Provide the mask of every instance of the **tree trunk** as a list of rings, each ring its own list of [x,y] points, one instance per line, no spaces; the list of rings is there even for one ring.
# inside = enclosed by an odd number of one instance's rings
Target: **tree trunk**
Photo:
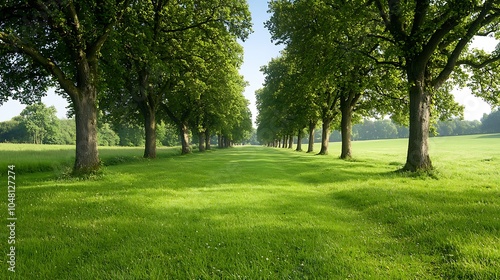
[[[303,129],[299,129],[298,132],[297,137],[298,135],[297,144],[296,151],[302,151],[301,145],[302,146]]]
[[[330,130],[330,126],[331,120],[327,119],[325,119],[323,120],[322,131],[322,138],[321,149],[318,155],[328,155],[328,149]]]
[[[154,110],[150,110],[150,108],[146,109],[146,114],[144,114],[145,139],[145,143],[144,158],[149,158],[153,159],[156,158],[156,123],[155,114]]]
[[[287,137],[285,134],[282,139],[282,147],[280,148],[286,148],[287,142]]]
[[[316,125],[316,123],[314,122],[310,122],[309,125],[309,137],[308,148],[307,153],[310,153],[314,151],[314,133]]]
[[[191,149],[189,145],[189,131],[188,127],[185,123],[181,123],[179,130],[180,130],[180,135],[182,147],[182,154],[189,154],[191,151]]]
[[[292,149],[293,147],[293,135],[289,135],[288,142],[288,149]]]
[[[206,150],[210,150],[211,148],[210,140],[211,136],[208,127],[205,131],[205,148]]]
[[[352,111],[353,107],[351,105],[349,101],[342,98],[341,101],[341,112],[342,116],[341,123],[341,129],[342,143],[341,154],[340,159],[350,159],[352,156],[351,140],[352,132]]]
[[[409,140],[408,145],[407,160],[403,170],[412,172],[419,171],[426,171],[432,169],[432,165],[428,151],[428,143],[430,120],[430,115],[431,97],[429,93],[425,91],[425,81],[420,81],[412,82],[409,78],[410,84],[413,84],[410,90],[410,109],[409,132]]]
[[[198,135],[199,140],[199,144],[198,149],[199,147],[199,152],[204,152],[205,150],[205,132],[199,132]]]
[[[88,174],[97,171],[100,165],[99,155],[97,145],[97,117],[96,94],[96,90],[94,86],[85,87],[85,91],[80,93],[77,97],[72,99],[75,111],[76,133],[76,154],[73,172],[75,175]]]

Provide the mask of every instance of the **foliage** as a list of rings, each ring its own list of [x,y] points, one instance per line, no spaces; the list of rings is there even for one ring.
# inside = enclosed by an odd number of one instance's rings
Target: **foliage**
[[[196,134],[209,130],[213,132],[234,129],[224,125],[232,125],[239,117],[240,110],[231,111],[231,100],[242,94],[244,82],[237,72],[237,68],[241,65],[242,49],[236,40],[247,38],[251,25],[247,2],[230,0],[216,1],[184,0],[179,2],[164,1],[152,2],[135,2],[124,18],[122,25],[123,32],[114,34],[111,39],[112,43],[105,50],[109,55],[105,62],[104,75],[106,82],[105,94],[100,96],[105,112],[115,123],[123,120],[122,116],[126,115],[137,123],[142,122],[145,126],[146,142],[155,135],[155,125],[163,121],[172,123],[184,134],[189,127]],[[155,151],[146,151],[145,156],[153,155]],[[120,47],[123,52],[115,52]],[[183,145],[188,145],[184,137]]]
[[[351,158],[350,139],[352,124],[360,120],[364,116],[390,113],[406,105],[406,100],[401,96],[404,89],[400,71],[376,63],[382,56],[380,44],[375,37],[367,36],[367,30],[378,27],[371,21],[361,20],[369,16],[369,10],[354,2],[332,3],[328,1],[316,1],[312,2],[279,0],[270,2],[271,19],[265,23],[272,35],[273,40],[286,45],[286,51],[283,60],[288,62],[295,73],[286,75],[286,71],[270,79],[281,79],[284,85],[287,79],[293,86],[287,86],[282,94],[287,102],[279,101],[286,113],[277,114],[286,120],[297,113],[309,115],[309,119],[298,115],[299,120],[306,121],[292,130],[300,131],[308,125],[316,123],[320,117],[324,125],[323,131],[339,127],[344,135],[341,158]],[[320,153],[327,153],[328,133],[323,133],[324,144]],[[274,87],[271,91],[280,96],[279,87]],[[273,76],[272,71],[268,71],[267,76]],[[268,66],[272,69],[273,60]]]
[[[0,4],[0,63],[0,104],[10,96],[29,104],[39,100],[45,93],[48,86],[57,86],[59,91],[70,103],[76,119],[76,156],[73,170],[75,175],[91,173],[99,169],[100,163],[97,146],[97,105],[96,101],[98,84],[100,80],[98,68],[102,47],[116,26],[131,1],[110,1],[98,2],[90,0],[74,2],[70,1],[10,1]]]
[[[55,106],[47,107],[42,103],[37,103],[32,105],[28,105],[20,114],[21,120],[20,124],[25,128],[28,133],[34,144],[53,143],[57,142],[55,136],[59,129],[56,115],[56,111]]]
[[[500,132],[500,110],[498,109],[491,112],[493,113],[488,114],[484,114],[482,119],[481,120],[481,131],[484,133],[495,133]]]
[[[11,120],[0,123],[0,142],[9,143],[20,143],[29,141],[28,135],[26,130],[21,124],[20,117],[16,117]]]
[[[175,126],[169,123],[160,123],[157,127],[157,144],[169,147],[175,146],[179,146],[180,145],[179,136]]]
[[[120,142],[120,137],[112,130],[110,125],[106,123],[99,128],[98,133],[98,141],[99,146],[114,146],[119,144]]]

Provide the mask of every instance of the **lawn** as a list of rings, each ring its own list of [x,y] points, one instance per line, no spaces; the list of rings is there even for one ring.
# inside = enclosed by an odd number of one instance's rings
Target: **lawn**
[[[177,149],[160,149],[158,160],[141,160],[142,149],[100,149],[105,165],[101,173],[87,180],[66,177],[63,166],[72,163],[72,147],[49,147],[0,145],[0,180],[6,185],[7,164],[16,164],[16,176],[16,273],[7,271],[8,227],[0,232],[2,270],[0,278],[25,279],[353,279],[500,279],[500,134],[434,138],[430,140],[432,160],[436,169],[430,176],[405,174],[393,172],[404,164],[407,140],[362,141],[353,143],[355,159],[348,161],[337,159],[341,143],[331,143],[330,156],[317,156],[290,150],[248,146],[180,156]],[[3,220],[7,226],[7,190],[3,188],[0,206]]]

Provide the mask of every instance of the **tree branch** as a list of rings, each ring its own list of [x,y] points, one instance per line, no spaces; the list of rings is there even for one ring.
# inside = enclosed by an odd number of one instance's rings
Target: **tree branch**
[[[411,36],[416,36],[418,32],[419,33],[423,23],[425,22],[425,18],[428,11],[429,6],[430,2],[429,0],[417,0],[416,3],[417,1],[414,11],[414,16],[411,34]]]
[[[398,41],[407,41],[406,38],[408,37],[403,27],[403,23],[402,18],[403,17],[401,7],[401,0],[388,0],[389,12],[389,30],[392,34],[397,40]]]
[[[92,59],[96,59],[102,47],[109,36],[109,35],[114,27],[118,21],[120,21],[124,13],[126,8],[129,6],[130,0],[125,0],[122,4],[117,15],[111,19],[111,21],[105,26],[104,30],[100,36],[91,44],[90,45],[86,52],[87,54],[87,58]]]
[[[360,51],[356,51],[358,52],[372,60],[378,65],[390,65],[399,68],[403,68],[403,66],[400,62],[388,61],[380,61],[375,57],[371,55],[368,53],[364,53]]]
[[[481,12],[475,20],[471,22],[467,29],[465,36],[460,40],[450,56],[448,58],[446,65],[440,73],[431,83],[434,88],[438,88],[446,81],[453,71],[462,52],[467,45],[473,37],[480,29],[483,26],[491,22],[500,17],[500,13],[494,14],[487,16],[492,6],[494,1],[492,0],[485,3]]]
[[[221,19],[213,19],[213,17],[211,16],[204,21],[187,26],[174,29],[163,29],[162,31],[166,33],[173,33],[185,31],[191,29],[200,27],[211,22],[216,22],[220,20]]]
[[[387,14],[384,10],[384,9],[380,0],[376,0],[374,1],[376,6],[379,11],[379,13],[387,29],[391,28],[390,27],[390,23],[389,18]]]
[[[495,62],[500,61],[500,54],[496,56],[495,56],[478,63],[479,62],[477,62],[470,60],[459,60],[457,61],[457,65],[466,65],[476,69],[480,69],[485,67],[490,64]]]
[[[44,57],[39,51],[32,47],[24,43],[17,37],[0,31],[0,43],[14,50],[18,53],[22,53],[30,57],[37,63],[43,67],[51,73],[57,80],[63,89],[69,94],[71,98],[75,98],[78,94],[78,90],[71,80],[67,79],[66,75],[64,73],[53,61],[48,58]]]
[[[170,119],[176,124],[179,125],[181,125],[181,123],[179,119],[177,118],[166,104],[162,102],[161,104],[160,104],[163,110],[165,110],[165,111]]]
[[[75,48],[74,44],[69,35],[67,31],[63,26],[62,22],[54,20],[54,16],[53,14],[54,12],[49,9],[44,1],[37,1],[35,5],[36,5],[36,9],[38,10],[44,15],[50,26],[52,28],[56,31],[65,43],[73,48]]]
[[[370,37],[383,40],[384,41],[394,44],[396,44],[396,41],[392,39],[381,35],[375,34],[369,34],[365,36]]]
[[[439,46],[445,37],[447,35],[458,25],[460,21],[460,17],[458,16],[452,16],[447,19],[432,35],[428,42],[423,47],[421,52],[416,59],[416,63],[419,65],[418,68],[423,69],[430,59],[435,51]]]

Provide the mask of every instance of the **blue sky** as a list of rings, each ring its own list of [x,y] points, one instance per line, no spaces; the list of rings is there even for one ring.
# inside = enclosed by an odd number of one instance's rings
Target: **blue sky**
[[[268,7],[267,0],[249,0],[248,2],[252,16],[253,26],[253,32],[246,41],[242,43],[245,52],[244,57],[244,63],[239,71],[245,78],[249,85],[246,89],[244,95],[250,101],[251,105],[250,107],[254,121],[257,115],[257,111],[255,105],[255,92],[257,89],[261,88],[264,81],[264,77],[260,71],[260,67],[267,64],[271,59],[279,56],[279,52],[283,49],[283,46],[277,46],[273,43],[271,43],[271,38],[269,32],[264,26],[264,22],[268,20],[271,15],[267,13]]]
[[[261,87],[264,81],[264,77],[260,71],[260,67],[267,64],[273,58],[278,56],[280,50],[284,47],[274,45],[270,40],[270,35],[268,31],[264,26],[264,22],[269,18],[267,0],[249,0],[248,3],[252,14],[253,26],[253,32],[246,41],[242,43],[245,51],[244,60],[240,73],[244,76],[249,85],[244,92],[245,97],[250,101],[250,108],[252,112],[253,118],[255,120],[257,113],[255,105],[255,91]],[[460,103],[465,106],[464,118],[468,120],[479,120],[483,114],[491,111],[489,106],[483,101],[473,96],[466,90],[454,91],[456,100]],[[0,106],[0,121],[5,121],[10,119],[15,116],[19,115],[25,106],[16,101],[10,101]],[[57,110],[59,118],[64,118],[66,113],[67,101],[51,91],[41,100],[48,106],[55,106]],[[493,40],[477,40],[475,46],[484,48],[491,51],[496,46]]]

